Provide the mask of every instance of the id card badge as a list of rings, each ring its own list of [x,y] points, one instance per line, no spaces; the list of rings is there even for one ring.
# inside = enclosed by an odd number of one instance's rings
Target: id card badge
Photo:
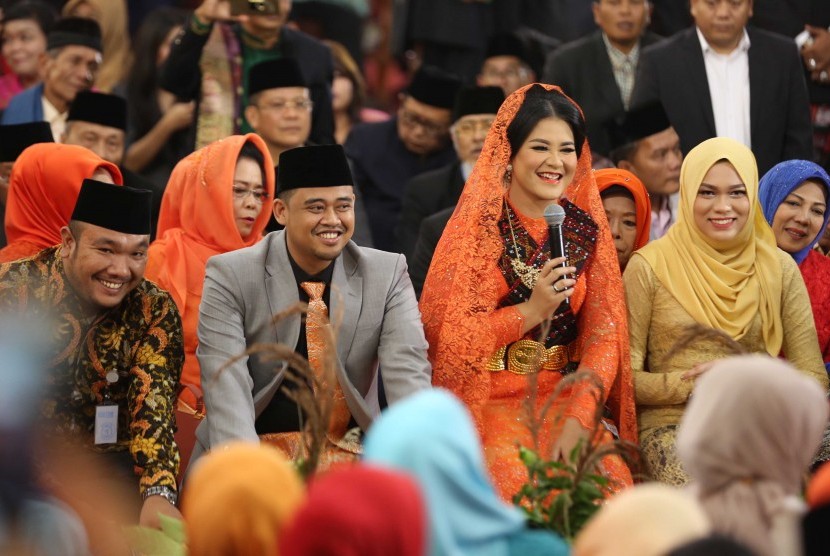
[[[94,441],[95,445],[117,443],[118,412],[118,405],[113,404],[101,405],[96,406],[96,412],[94,428]]]

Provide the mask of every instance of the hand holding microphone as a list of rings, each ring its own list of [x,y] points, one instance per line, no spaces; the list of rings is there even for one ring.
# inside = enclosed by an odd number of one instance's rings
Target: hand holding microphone
[[[568,267],[564,242],[562,231],[562,226],[566,215],[564,210],[559,204],[553,203],[544,208],[544,217],[549,229],[550,259],[555,260],[562,259],[561,263],[556,265],[563,268]],[[552,287],[557,293],[561,293],[573,286],[563,284],[565,283],[554,282]],[[562,275],[564,279],[567,278],[567,273]],[[564,302],[569,303],[567,297]]]

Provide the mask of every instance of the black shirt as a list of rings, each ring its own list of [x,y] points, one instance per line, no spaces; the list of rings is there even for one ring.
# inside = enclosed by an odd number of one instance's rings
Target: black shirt
[[[282,385],[276,393],[269,404],[255,421],[256,434],[301,431],[300,410],[296,403],[287,396],[283,389],[287,388],[292,390],[297,387],[290,381],[283,378]],[[291,265],[300,301],[307,303],[310,297],[301,286],[301,282],[322,282],[326,284],[323,296],[326,307],[330,306],[330,288],[334,264],[330,264],[326,269],[315,275],[310,275],[300,268],[288,252],[288,257]],[[304,358],[308,357],[305,314],[301,320],[300,334],[294,351]]]

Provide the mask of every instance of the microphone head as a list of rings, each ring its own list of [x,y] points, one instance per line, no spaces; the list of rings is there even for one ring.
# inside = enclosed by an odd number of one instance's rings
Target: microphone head
[[[549,227],[557,226],[561,226],[566,216],[565,211],[559,204],[553,203],[547,206],[544,211],[544,217],[546,222]]]

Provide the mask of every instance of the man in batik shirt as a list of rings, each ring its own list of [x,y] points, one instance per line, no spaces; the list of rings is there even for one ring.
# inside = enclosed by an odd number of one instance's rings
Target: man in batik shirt
[[[86,179],[83,184],[69,225],[61,229],[62,243],[28,258],[0,265],[0,312],[25,320],[34,319],[49,324],[40,328],[51,335],[45,339],[49,368],[43,415],[50,432],[70,437],[104,455],[116,474],[119,468],[136,482],[142,498],[140,523],[157,527],[160,513],[180,517],[175,505],[179,453],[174,441],[175,423],[173,409],[184,356],[180,317],[171,296],[144,278],[150,228],[151,192]]]

